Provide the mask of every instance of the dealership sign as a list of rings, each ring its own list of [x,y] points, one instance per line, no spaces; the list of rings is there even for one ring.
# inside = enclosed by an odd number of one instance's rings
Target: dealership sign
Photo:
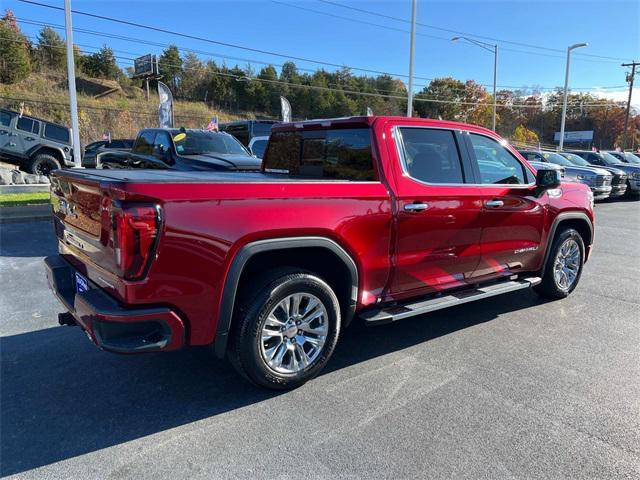
[[[588,142],[593,140],[593,131],[570,131],[564,133],[564,143],[571,143]],[[560,138],[560,132],[555,132],[554,139],[555,142],[559,142]]]
[[[138,77],[153,76],[158,75],[158,61],[156,55],[149,55],[151,54],[139,57],[134,60],[134,77]]]

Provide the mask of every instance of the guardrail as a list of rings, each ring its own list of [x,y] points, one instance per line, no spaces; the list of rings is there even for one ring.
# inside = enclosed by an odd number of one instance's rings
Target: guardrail
[[[45,192],[50,192],[50,184],[20,184],[18,185],[0,185],[0,194],[30,193]]]

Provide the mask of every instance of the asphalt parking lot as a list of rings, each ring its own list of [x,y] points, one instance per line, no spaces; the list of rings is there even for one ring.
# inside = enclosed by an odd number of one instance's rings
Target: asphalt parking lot
[[[124,357],[103,352],[94,347],[78,328],[56,326],[59,306],[47,287],[41,258],[57,250],[49,222],[1,224],[0,267],[2,279],[0,335],[1,474],[18,478],[156,478],[599,478],[640,478],[640,201],[607,202],[597,206],[596,246],[577,290],[565,301],[545,302],[527,290],[371,330],[356,325],[345,331],[334,357],[323,375],[296,391],[279,394],[255,388],[239,378],[227,363],[215,360],[199,349],[169,354]]]

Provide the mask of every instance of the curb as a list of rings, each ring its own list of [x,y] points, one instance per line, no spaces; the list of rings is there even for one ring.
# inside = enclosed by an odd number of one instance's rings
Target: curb
[[[26,222],[51,220],[52,216],[51,204],[39,204],[37,205],[14,206],[0,207],[0,224]]]
[[[0,194],[30,193],[45,192],[50,192],[50,184],[23,184],[21,185],[0,185]]]

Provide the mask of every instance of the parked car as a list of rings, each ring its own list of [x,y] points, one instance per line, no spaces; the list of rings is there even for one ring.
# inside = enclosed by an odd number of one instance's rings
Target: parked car
[[[257,137],[253,137],[250,141],[248,147],[251,153],[258,158],[262,158],[268,142],[269,136],[259,136]]]
[[[271,120],[241,120],[239,121],[229,122],[220,124],[220,130],[225,131],[235,137],[244,145],[248,147],[251,140],[255,137],[269,136],[270,131],[273,125],[278,122]]]
[[[599,200],[608,198],[612,189],[611,184],[613,177],[608,171],[594,167],[580,166],[576,166],[566,158],[554,152],[544,152],[532,150],[519,150],[519,153],[525,157],[530,163],[534,161],[562,166],[565,170],[565,179],[578,182],[588,185],[594,195],[594,199]]]
[[[121,353],[169,351],[192,345],[211,345],[218,356],[228,356],[237,370],[254,383],[277,390],[297,387],[318,374],[329,361],[341,332],[356,316],[371,327],[533,286],[540,294],[552,298],[565,298],[575,289],[592,248],[594,233],[593,196],[587,185],[561,181],[557,172],[544,169],[537,172],[510,146],[490,129],[460,123],[416,118],[370,116],[280,124],[272,129],[261,172],[171,172],[160,170],[62,170],[52,176],[53,219],[60,253],[45,259],[50,286],[68,311],[58,317],[62,324],[78,324],[101,349]]]
[[[98,141],[91,143],[85,147],[81,165],[86,168],[95,168],[98,164],[98,158],[103,152],[116,150],[121,151],[130,151],[134,143],[134,139],[113,139],[110,141]]]
[[[130,152],[108,151],[104,152],[100,155],[98,167],[104,169],[130,169],[134,168],[151,169],[196,170],[251,170],[256,171],[260,169],[261,160],[251,155],[247,149],[237,140],[232,136],[223,132],[211,132],[206,130],[184,129],[145,129],[140,131]]]
[[[584,151],[572,151],[562,152],[563,156],[576,165],[585,166],[596,166],[607,171],[613,175],[612,184],[612,189],[610,194],[610,198],[614,198],[624,196],[628,187],[627,183],[628,175],[621,166],[616,158],[602,152]]]
[[[73,159],[71,135],[68,127],[30,116],[22,115],[15,111],[0,109],[0,158],[4,161],[18,165],[27,172],[49,176],[51,171],[67,166],[73,166]]]
[[[618,151],[605,151],[610,155],[616,158],[620,162],[618,163],[640,164],[640,160],[637,156],[630,152]]]

